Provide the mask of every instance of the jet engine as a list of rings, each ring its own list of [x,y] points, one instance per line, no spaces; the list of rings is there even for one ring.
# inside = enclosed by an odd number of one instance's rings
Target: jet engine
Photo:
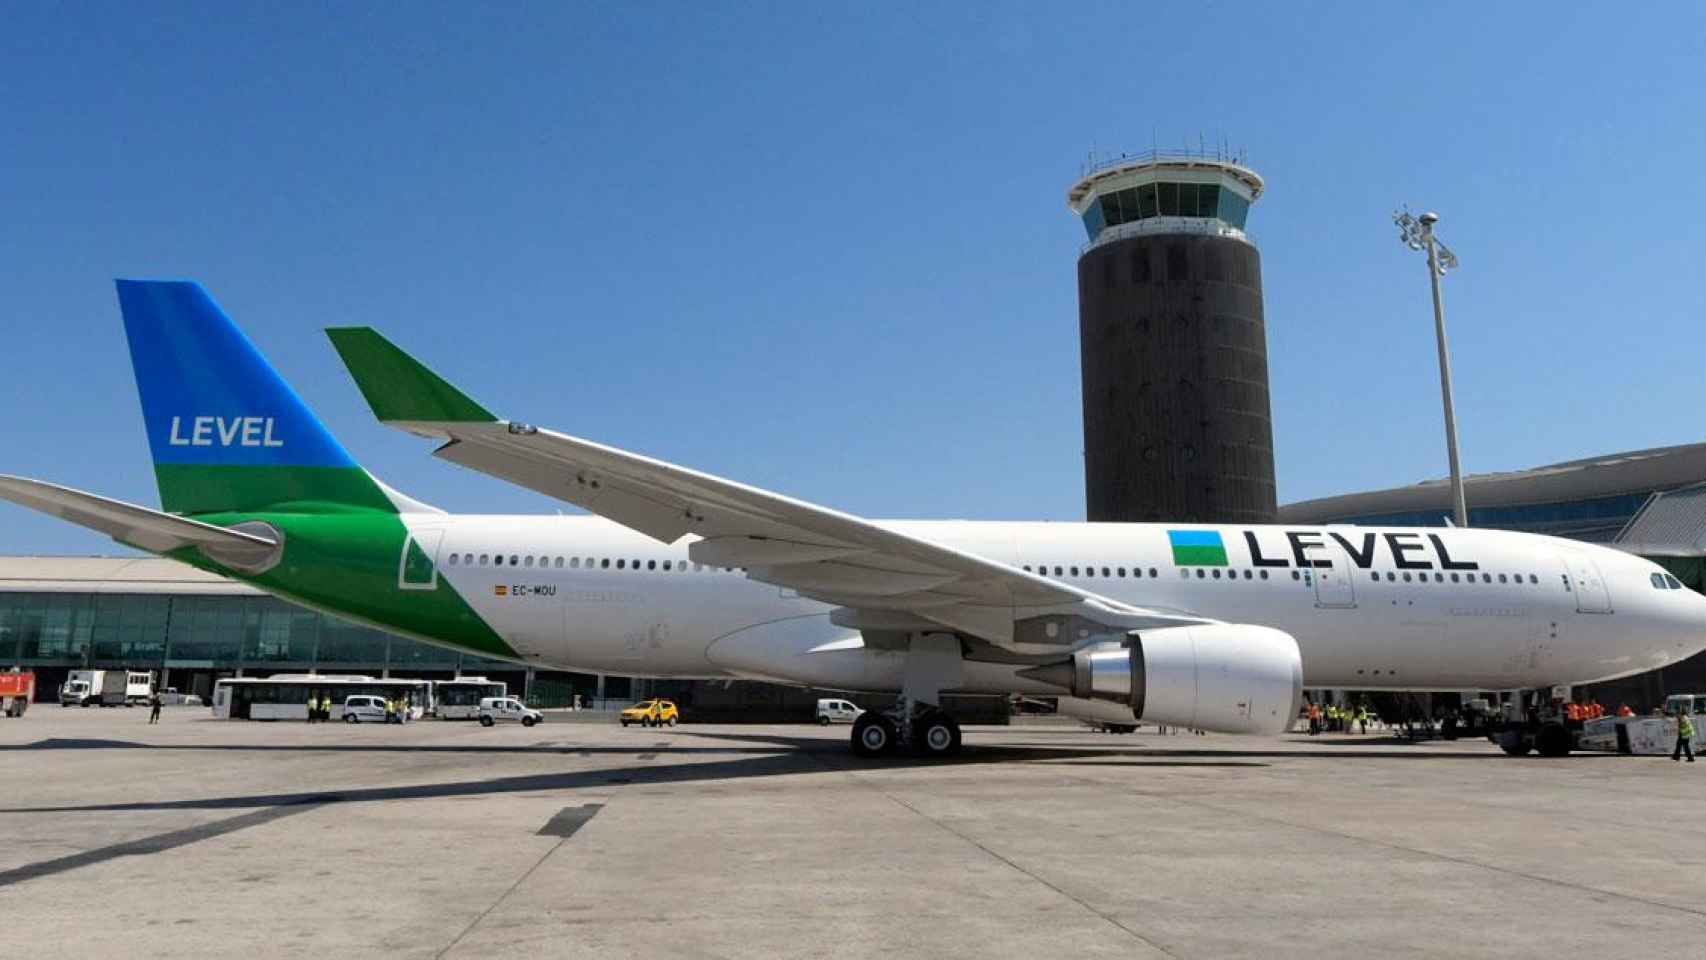
[[[1019,671],[1022,676],[1064,687],[1075,697],[1112,701],[1130,706],[1134,718],[1148,722],[1230,733],[1276,734],[1289,729],[1303,701],[1301,655],[1295,639],[1285,632],[1263,626],[1242,624],[1207,624],[1133,632],[1126,642],[1096,645],[1076,651],[1070,660]]]

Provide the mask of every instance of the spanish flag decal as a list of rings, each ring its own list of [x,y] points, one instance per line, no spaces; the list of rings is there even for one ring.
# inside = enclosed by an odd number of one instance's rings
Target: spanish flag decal
[[[507,586],[503,585],[496,585],[494,588],[494,592],[496,596],[507,596],[508,592]]]

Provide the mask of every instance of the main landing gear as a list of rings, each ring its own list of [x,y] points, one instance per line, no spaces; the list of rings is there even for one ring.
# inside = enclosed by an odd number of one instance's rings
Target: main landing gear
[[[922,709],[909,721],[903,737],[901,722],[889,712],[868,711],[860,716],[853,725],[851,740],[853,752],[862,757],[875,757],[899,754],[909,749],[918,756],[935,758],[952,756],[960,751],[962,740],[959,725],[952,717],[935,707],[919,705]]]
[[[913,636],[903,669],[901,695],[893,710],[869,711],[856,718],[851,735],[852,750],[857,756],[874,758],[909,751],[923,757],[940,758],[959,753],[962,741],[959,725],[938,706],[941,689],[953,689],[961,685],[961,651],[958,639],[951,634],[931,633]]]

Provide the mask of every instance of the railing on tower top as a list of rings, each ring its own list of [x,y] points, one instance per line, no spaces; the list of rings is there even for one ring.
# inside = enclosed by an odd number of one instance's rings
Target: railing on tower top
[[[1093,155],[1085,160],[1081,167],[1081,177],[1088,176],[1100,171],[1123,165],[1141,163],[1156,163],[1170,161],[1211,161],[1245,167],[1247,160],[1241,153],[1232,153],[1222,150],[1153,150],[1135,153],[1123,153],[1116,157],[1097,159]]]

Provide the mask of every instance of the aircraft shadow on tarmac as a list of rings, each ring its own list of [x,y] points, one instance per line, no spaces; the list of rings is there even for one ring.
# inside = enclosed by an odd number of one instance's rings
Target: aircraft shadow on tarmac
[[[157,744],[95,739],[51,739],[23,745],[0,746],[0,751],[106,749],[189,751],[467,754],[633,756],[639,764],[471,780],[306,792],[268,793],[158,801],[4,808],[2,813],[238,809],[323,803],[455,798],[586,789],[607,789],[613,785],[703,782],[832,772],[885,771],[920,767],[951,768],[1011,763],[1122,767],[1265,767],[1286,759],[1383,760],[1512,760],[1495,751],[1343,750],[1170,748],[1166,745],[1080,747],[1030,742],[987,745],[968,744],[961,756],[945,760],[900,757],[877,763],[852,757],[840,740],[767,734],[702,733],[682,729],[673,739],[616,746],[550,741],[532,745]],[[668,755],[687,760],[679,763],[645,762]],[[691,744],[689,738],[713,743]]]

